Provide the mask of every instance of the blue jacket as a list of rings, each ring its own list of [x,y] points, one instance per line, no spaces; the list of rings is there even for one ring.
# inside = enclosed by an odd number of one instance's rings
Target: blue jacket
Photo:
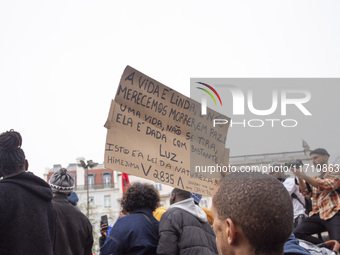
[[[299,244],[299,240],[295,238],[294,234],[291,234],[291,235],[287,241],[284,245],[284,254],[287,255],[291,254],[294,255],[310,255],[311,253],[307,250],[301,246]]]
[[[118,219],[112,228],[104,244],[100,250],[100,255],[119,254],[142,255],[151,255],[156,254],[157,247],[158,243],[158,234],[159,222],[153,217],[151,209],[146,208],[137,210],[131,214]],[[143,214],[147,215],[154,227],[154,229],[149,221],[145,218]]]

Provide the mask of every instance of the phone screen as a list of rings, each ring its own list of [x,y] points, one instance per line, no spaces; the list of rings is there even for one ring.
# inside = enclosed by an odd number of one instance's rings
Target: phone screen
[[[101,215],[101,220],[102,224],[105,224],[106,223],[107,225],[108,221],[107,215],[103,215],[102,217]]]

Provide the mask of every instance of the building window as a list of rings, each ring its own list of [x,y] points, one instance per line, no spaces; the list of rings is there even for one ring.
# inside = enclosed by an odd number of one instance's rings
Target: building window
[[[109,195],[104,195],[104,207],[107,208],[111,207],[111,196]]]
[[[94,188],[95,182],[95,178],[94,174],[88,174],[88,182],[89,188]]]
[[[111,186],[111,179],[112,181],[111,173],[107,172],[106,173],[102,173],[102,179],[103,187],[106,188],[110,188]]]

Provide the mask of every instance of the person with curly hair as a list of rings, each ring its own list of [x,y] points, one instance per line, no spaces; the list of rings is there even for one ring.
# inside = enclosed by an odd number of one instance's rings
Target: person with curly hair
[[[100,255],[117,254],[151,255],[156,254],[156,251],[158,243],[158,234],[159,222],[153,217],[153,212],[159,205],[160,199],[158,191],[150,184],[138,183],[134,183],[125,191],[121,202],[122,212],[125,216],[121,217],[114,225],[100,250]]]
[[[56,222],[56,214],[53,208],[52,201],[52,192],[50,186],[43,180],[32,173],[26,172],[28,168],[28,162],[25,157],[24,151],[21,149],[22,139],[20,133],[12,130],[0,134],[0,178],[3,177],[0,181],[0,254],[44,254],[48,255],[53,254],[53,248],[55,240]]]

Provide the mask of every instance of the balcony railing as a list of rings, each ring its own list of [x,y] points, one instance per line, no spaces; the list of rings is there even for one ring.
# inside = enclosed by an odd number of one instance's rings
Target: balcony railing
[[[231,156],[229,159],[229,164],[235,166],[247,164],[249,165],[260,164],[264,164],[268,163],[269,164],[275,161],[280,162],[286,162],[296,160],[297,158],[306,161],[306,160],[310,160],[310,156],[309,155],[310,151],[294,151],[292,152],[285,152],[273,153],[257,154],[249,155],[235,156]]]
[[[89,190],[107,189],[114,188],[114,183],[108,183],[104,184],[95,184],[91,185],[90,183],[89,187]],[[76,187],[75,185],[75,190],[87,190],[87,185],[77,185]]]

